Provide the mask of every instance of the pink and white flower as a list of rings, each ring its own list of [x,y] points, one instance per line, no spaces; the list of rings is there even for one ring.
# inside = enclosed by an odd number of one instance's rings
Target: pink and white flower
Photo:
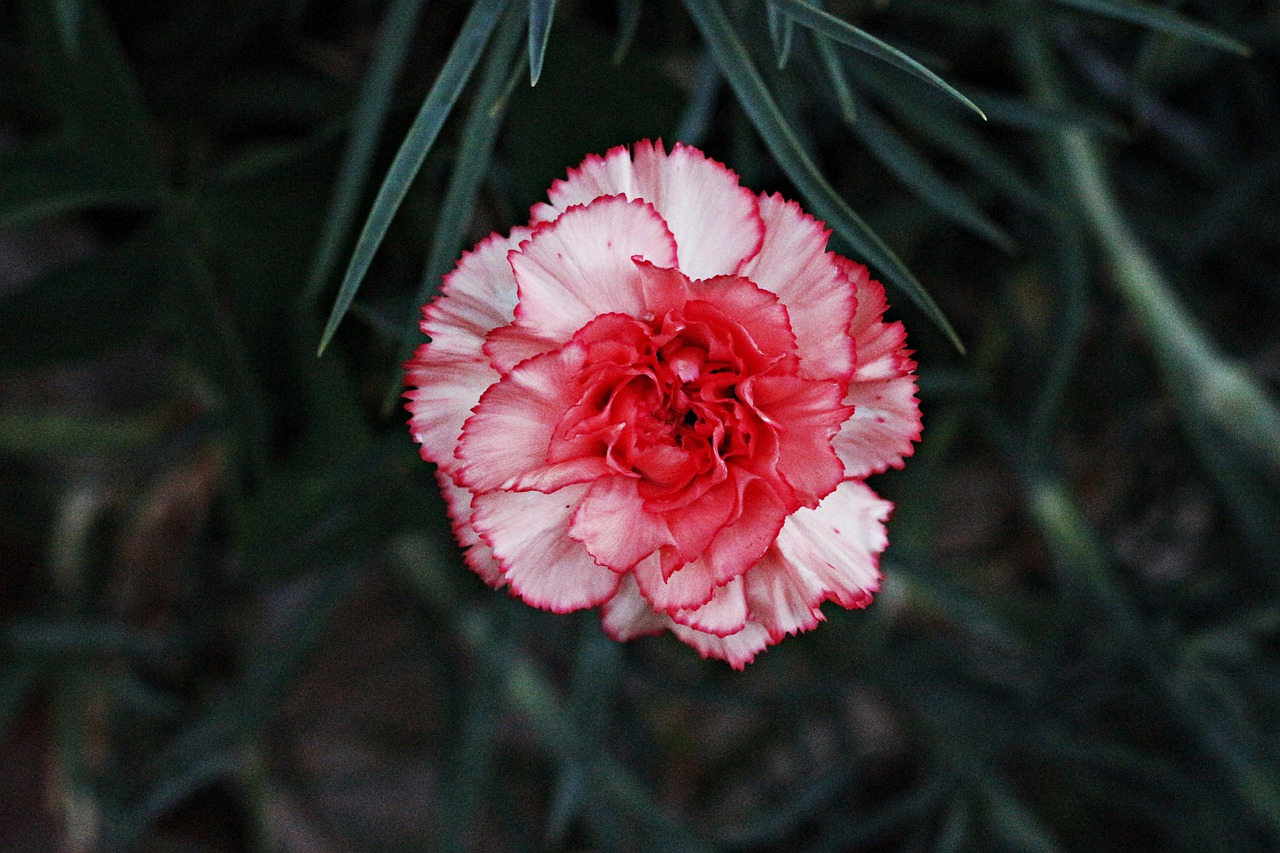
[[[505,585],[529,604],[559,612],[601,606],[604,629],[618,641],[668,629],[702,653],[741,668],[767,645],[816,625],[828,599],[848,608],[866,606],[879,587],[878,562],[891,506],[863,483],[868,475],[903,465],[921,431],[913,368],[901,323],[884,323],[885,293],[863,266],[826,251],[828,232],[793,202],[743,189],[734,173],[690,146],[643,142],[588,158],[533,208],[531,224],[486,239],[464,256],[424,312],[423,330],[430,338],[406,366],[411,430],[425,459],[434,462],[466,560],[491,586]]]

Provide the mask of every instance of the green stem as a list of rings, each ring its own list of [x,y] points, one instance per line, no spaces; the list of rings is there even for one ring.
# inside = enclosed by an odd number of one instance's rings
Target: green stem
[[[1064,184],[1071,201],[1085,221],[1107,263],[1111,281],[1150,343],[1165,383],[1179,404],[1181,417],[1194,435],[1208,433],[1229,444],[1243,461],[1251,455],[1262,460],[1270,476],[1280,475],[1280,413],[1260,385],[1245,369],[1226,358],[1181,303],[1118,206],[1109,183],[1103,159],[1089,134],[1077,128],[1060,130],[1053,154],[1053,166],[1064,171]],[[1216,725],[1177,679],[1169,676],[1150,649],[1140,622],[1109,581],[1106,554],[1060,483],[1042,472],[1025,477],[1032,511],[1049,538],[1057,540],[1056,553],[1079,555],[1071,567],[1092,598],[1131,645],[1136,657],[1172,711],[1176,712],[1203,752],[1217,763],[1248,807],[1280,838],[1280,790],[1273,779]],[[1043,105],[1059,109],[1068,106],[1041,28],[1031,14],[1012,39],[1031,92]]]
[[[1106,259],[1112,282],[1151,345],[1166,384],[1182,404],[1182,416],[1192,425],[1203,422],[1244,453],[1262,460],[1271,477],[1280,478],[1280,411],[1260,382],[1244,367],[1222,353],[1173,292],[1148,250],[1133,230],[1114,198],[1102,156],[1089,134],[1076,126],[1059,131],[1056,161],[1065,167],[1066,186]],[[1024,72],[1034,95],[1048,107],[1062,108],[1067,106],[1041,34],[1028,31],[1016,39]]]

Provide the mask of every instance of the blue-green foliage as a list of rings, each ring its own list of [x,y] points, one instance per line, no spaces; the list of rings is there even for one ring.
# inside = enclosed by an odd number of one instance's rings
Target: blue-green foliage
[[[1280,849],[1280,425],[1280,7],[1275,2],[1091,0],[680,0],[423,2],[17,0],[0,5],[0,621],[0,848],[138,850],[1079,850],[1258,851]],[[429,466],[418,458],[395,402],[421,306],[465,247],[513,225],[582,155],[643,138],[685,135],[760,191],[782,191],[828,224],[834,245],[882,278],[918,358],[926,430],[916,457],[875,484],[897,502],[878,600],[771,648],[739,675],[665,636],[619,645],[602,637],[595,614],[547,615],[484,587],[462,563]]]

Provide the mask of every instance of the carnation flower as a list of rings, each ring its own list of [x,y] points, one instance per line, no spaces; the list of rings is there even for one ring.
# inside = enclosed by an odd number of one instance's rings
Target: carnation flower
[[[619,640],[669,630],[703,654],[741,668],[767,645],[818,624],[825,600],[849,608],[867,606],[878,587],[890,505],[863,482],[871,474],[901,465],[921,431],[913,368],[901,323],[883,323],[884,291],[863,266],[827,251],[828,231],[793,202],[743,189],[734,173],[690,146],[642,142],[588,158],[531,210],[531,224],[488,238],[464,255],[424,314],[422,329],[430,338],[406,366],[411,430],[424,458],[434,463],[467,564],[495,587],[505,585],[527,603],[559,613],[600,606],[605,632]]]

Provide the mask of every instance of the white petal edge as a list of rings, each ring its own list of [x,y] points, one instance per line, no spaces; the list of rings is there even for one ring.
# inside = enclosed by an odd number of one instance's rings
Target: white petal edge
[[[568,537],[569,519],[587,489],[587,485],[573,485],[552,493],[495,491],[475,496],[472,500],[472,523],[479,535],[492,547],[494,556],[513,591],[530,605],[560,613],[597,606],[615,595],[622,576],[597,564],[580,544]]]
[[[585,204],[601,196],[623,194],[629,199],[642,199],[652,204],[669,226],[679,247],[679,267],[688,277],[697,279],[735,273],[743,262],[758,253],[764,232],[753,193],[740,185],[736,173],[692,147],[677,143],[668,155],[661,144],[643,140],[630,149],[619,145],[602,156],[591,155],[564,180],[555,181],[549,193],[549,204],[536,204],[530,213],[534,221],[551,221],[574,204]]]
[[[801,361],[801,375],[807,378],[847,377],[855,366],[855,348],[849,333],[855,310],[855,282],[849,280],[837,263],[838,257],[826,251],[828,232],[821,223],[802,211],[799,205],[776,195],[762,195],[759,199],[761,217],[765,225],[765,237],[759,253],[743,266],[740,273],[762,288],[776,294],[788,311]]]

